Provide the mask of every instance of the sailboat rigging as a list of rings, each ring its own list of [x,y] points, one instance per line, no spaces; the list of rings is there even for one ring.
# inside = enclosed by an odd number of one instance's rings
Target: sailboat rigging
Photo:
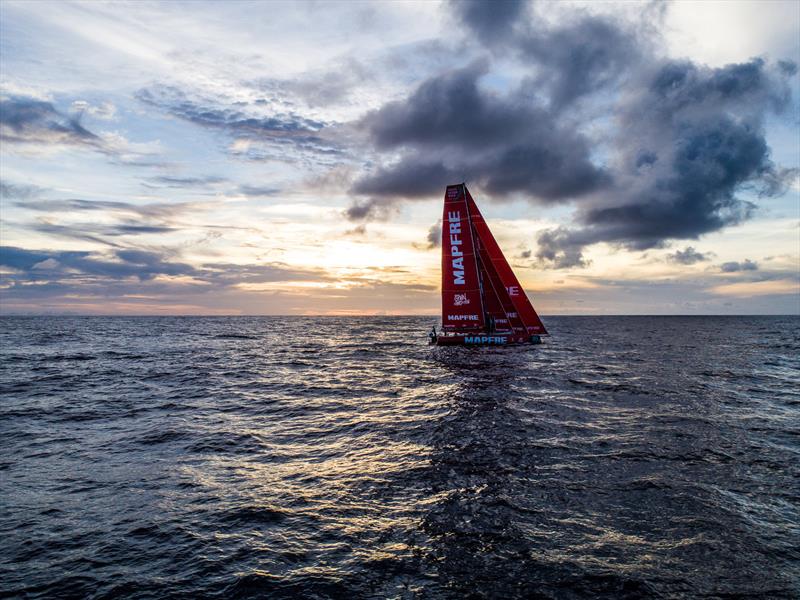
[[[439,345],[499,345],[542,342],[540,336],[548,334],[545,328],[496,241],[465,184],[448,185],[445,193],[442,226],[442,326],[440,335],[431,334],[431,342]]]

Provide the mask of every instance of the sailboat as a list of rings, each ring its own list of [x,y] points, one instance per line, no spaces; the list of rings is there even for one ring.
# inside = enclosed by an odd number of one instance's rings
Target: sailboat
[[[541,343],[541,335],[547,335],[547,331],[502,252],[465,184],[461,183],[446,187],[442,224],[442,323],[440,335],[432,331],[431,342],[441,346],[458,345],[499,345]]]

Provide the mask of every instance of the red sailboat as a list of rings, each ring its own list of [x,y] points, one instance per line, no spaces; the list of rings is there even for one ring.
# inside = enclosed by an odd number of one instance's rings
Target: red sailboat
[[[545,328],[499,247],[464,183],[448,186],[445,193],[442,226],[442,327],[439,336],[432,332],[430,340],[438,345],[500,345],[530,343],[541,343],[541,335],[548,335]]]

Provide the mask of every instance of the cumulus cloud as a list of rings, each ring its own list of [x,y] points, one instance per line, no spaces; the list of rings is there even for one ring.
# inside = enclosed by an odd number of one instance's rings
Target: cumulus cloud
[[[668,239],[691,239],[749,219],[756,206],[737,195],[746,186],[757,188],[763,197],[783,193],[794,174],[793,170],[779,170],[771,161],[764,130],[764,119],[769,111],[785,108],[788,92],[784,81],[759,58],[749,62],[712,69],[685,62],[666,61],[655,66],[641,78],[637,92],[621,109],[619,115],[620,138],[617,142],[615,162],[615,185],[579,204],[577,218],[581,227],[559,232],[557,244],[564,253],[580,253],[585,246],[599,242],[607,242],[639,250],[661,246]],[[539,242],[553,250],[553,239],[545,236]]]
[[[449,71],[424,82],[406,99],[389,103],[365,116],[359,124],[379,151],[401,152],[399,160],[379,166],[353,184],[351,193],[372,196],[372,204],[392,205],[400,199],[428,198],[441,193],[445,185],[466,180],[488,193],[501,196],[521,191],[546,204],[581,196],[609,184],[609,176],[590,160],[591,149],[588,139],[573,129],[561,126],[545,107],[532,101],[519,91],[500,96],[482,87],[480,81],[490,71],[487,61],[477,61],[465,67]]]
[[[524,196],[533,204],[568,204],[574,207],[575,224],[540,233],[536,255],[541,265],[560,268],[585,266],[584,248],[602,242],[633,250],[662,247],[672,240],[693,239],[749,219],[757,208],[754,201],[783,194],[798,171],[773,164],[765,135],[766,116],[783,112],[790,103],[789,77],[796,75],[796,64],[784,60],[772,63],[760,58],[716,68],[666,58],[659,49],[658,6],[646,8],[639,23],[578,10],[559,20],[547,20],[529,2],[451,2],[451,10],[468,29],[466,40],[498,61],[515,61],[523,76],[497,86],[493,62],[488,57],[428,78],[402,99],[391,101],[364,116],[357,124],[380,158],[350,186],[354,200],[346,215],[355,219],[375,219],[404,200],[431,199],[439,195],[447,183],[466,181],[491,198]]]
[[[696,250],[693,246],[688,246],[683,250],[677,250],[673,253],[667,255],[668,260],[675,263],[685,265],[691,265],[700,262],[709,260],[712,253],[703,253]]]
[[[495,45],[500,43],[508,37],[526,14],[529,6],[527,0],[505,0],[497,2],[491,2],[484,0],[451,0],[450,5],[451,9],[460,22],[465,25],[484,43],[488,45]]]

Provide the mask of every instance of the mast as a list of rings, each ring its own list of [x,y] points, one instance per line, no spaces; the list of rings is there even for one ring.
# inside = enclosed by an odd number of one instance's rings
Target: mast
[[[478,281],[480,293],[480,304],[481,312],[484,317],[485,324],[488,325],[487,314],[485,308],[486,302],[483,277],[476,241],[477,233],[475,230],[472,217],[470,213],[470,209],[469,202],[465,202],[468,222],[472,233],[473,251],[475,259],[475,266],[478,277]],[[465,182],[462,182],[462,191],[465,199],[468,197]]]

